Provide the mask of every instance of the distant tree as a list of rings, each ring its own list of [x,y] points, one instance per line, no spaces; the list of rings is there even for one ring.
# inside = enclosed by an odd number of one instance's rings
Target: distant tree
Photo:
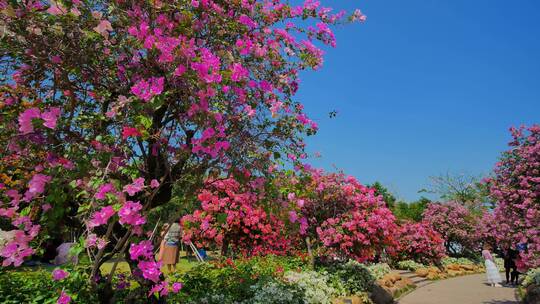
[[[472,210],[480,211],[490,203],[489,190],[483,182],[481,176],[475,176],[467,174],[454,174],[446,172],[446,174],[437,176],[430,177],[430,184],[427,189],[423,189],[418,192],[423,193],[428,193],[438,195],[443,201],[453,201],[461,204]]]
[[[391,209],[398,220],[406,220],[410,221],[419,222],[422,220],[422,215],[427,206],[432,201],[427,198],[421,197],[418,201],[410,202],[400,201]]]
[[[394,208],[397,201],[396,197],[384,186],[379,182],[377,180],[376,182],[370,185],[366,185],[370,188],[374,189],[375,191],[375,195],[381,195],[383,199],[386,204],[386,207],[392,209]]]

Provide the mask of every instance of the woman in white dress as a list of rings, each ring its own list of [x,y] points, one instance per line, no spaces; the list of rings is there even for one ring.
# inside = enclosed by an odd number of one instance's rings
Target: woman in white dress
[[[484,250],[482,251],[482,255],[485,260],[485,264],[487,279],[488,284],[489,284],[494,287],[501,287],[500,283],[501,283],[502,280],[498,269],[490,252],[491,247],[488,244],[484,245]]]

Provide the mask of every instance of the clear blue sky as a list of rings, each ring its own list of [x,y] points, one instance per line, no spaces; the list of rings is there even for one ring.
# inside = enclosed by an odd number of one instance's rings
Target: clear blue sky
[[[310,152],[321,152],[322,158],[310,160],[316,166],[331,170],[336,167],[366,183],[380,181],[401,198],[413,201],[421,195],[416,192],[428,184],[428,177],[448,172],[478,174],[488,174],[510,138],[508,128],[513,125],[540,123],[540,0],[498,0],[364,0],[360,1],[336,1],[323,3],[346,9],[359,8],[368,16],[367,22],[338,28],[336,32],[338,47],[327,51],[324,67],[320,71],[303,73],[298,99],[306,105],[307,113],[320,124],[320,132],[307,140]],[[337,118],[328,119],[328,112],[338,110]]]

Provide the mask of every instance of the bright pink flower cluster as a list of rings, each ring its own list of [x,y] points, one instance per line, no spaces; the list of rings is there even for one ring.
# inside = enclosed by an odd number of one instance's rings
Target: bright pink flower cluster
[[[480,217],[474,214],[466,207],[456,202],[448,202],[444,203],[430,203],[427,207],[423,214],[423,221],[442,236],[444,240],[445,248],[448,254],[456,255],[469,254],[477,252],[481,249],[483,236]]]
[[[445,256],[445,252],[444,241],[440,234],[427,224],[425,223],[419,223],[405,222],[400,225],[397,238],[396,236],[398,244],[396,252],[396,256],[398,260],[413,260],[427,265],[437,263]]]
[[[247,185],[242,185],[236,180],[230,178],[223,180],[208,180],[206,188],[199,193],[198,198],[201,203],[201,207],[191,214],[183,217],[182,221],[185,231],[184,237],[186,241],[194,241],[200,246],[206,246],[210,244],[216,244],[225,249],[229,246],[247,256],[251,255],[272,253],[277,254],[283,254],[288,245],[288,241],[282,233],[284,225],[276,216],[265,211],[259,196],[261,180],[252,182]]]
[[[540,125],[535,125],[527,128],[523,127],[518,129],[512,128],[513,139],[510,143],[510,150],[504,153],[501,160],[494,170],[495,176],[489,180],[491,194],[497,203],[493,216],[495,225],[490,226],[495,239],[502,246],[509,245],[514,247],[520,244],[526,244],[527,249],[520,253],[523,262],[530,267],[540,267]]]
[[[381,196],[376,196],[374,190],[362,185],[352,176],[347,176],[342,173],[325,173],[321,170],[310,170],[309,182],[305,185],[302,194],[288,196],[296,207],[301,218],[299,222],[300,235],[309,236],[313,240],[317,240],[321,245],[321,254],[352,258],[364,262],[374,258],[384,250],[389,253],[393,252],[395,244],[394,238],[397,227],[393,214],[386,206]]]
[[[54,107],[46,111],[42,112],[37,108],[30,108],[21,113],[19,117],[19,130],[22,134],[26,134],[34,132],[34,127],[32,123],[32,119],[37,119],[39,118],[43,120],[43,126],[44,126],[50,129],[55,129],[56,127],[57,120],[61,113],[61,109],[57,107]]]

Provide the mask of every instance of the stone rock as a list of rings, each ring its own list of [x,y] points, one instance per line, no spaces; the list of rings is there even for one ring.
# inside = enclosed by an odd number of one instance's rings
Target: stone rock
[[[415,272],[418,276],[422,277],[426,277],[429,273],[429,270],[426,268],[420,268],[415,271]]]
[[[393,304],[394,302],[393,296],[386,290],[380,286],[376,284],[375,284],[373,289],[370,295],[371,300],[376,304]]]

